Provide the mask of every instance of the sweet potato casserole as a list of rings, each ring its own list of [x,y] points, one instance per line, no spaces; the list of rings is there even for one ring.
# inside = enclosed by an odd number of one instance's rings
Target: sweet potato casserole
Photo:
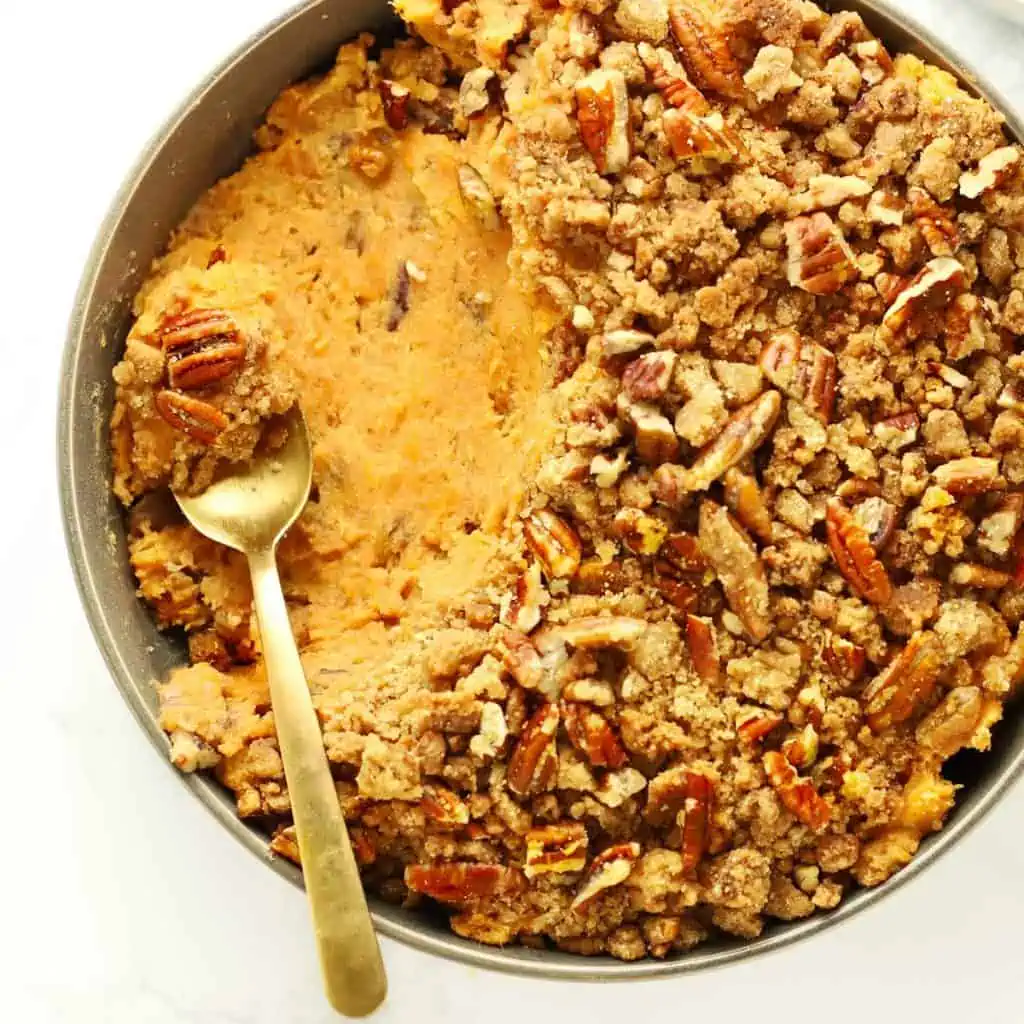
[[[243,558],[201,537],[173,513],[166,488],[201,488],[219,466],[273,440],[277,415],[301,399],[315,440],[315,494],[279,553],[293,623],[367,887],[390,900],[443,907],[459,936],[632,959],[684,950],[717,933],[754,938],[767,924],[833,908],[853,886],[876,886],[908,863],[956,800],[942,764],[964,747],[982,751],[1024,671],[1024,358],[1024,173],[998,113],[937,68],[888,50],[855,13],[827,13],[806,0],[582,0],[565,4],[500,0],[399,0],[412,36],[380,50],[368,36],[344,47],[329,74],[285,90],[256,134],[257,154],[198,202],[150,274],[116,379],[113,488],[128,509],[130,554],[141,594],[164,627],[184,630],[192,663],[159,684],[163,724],[180,770],[212,770],[283,856],[297,856]]]

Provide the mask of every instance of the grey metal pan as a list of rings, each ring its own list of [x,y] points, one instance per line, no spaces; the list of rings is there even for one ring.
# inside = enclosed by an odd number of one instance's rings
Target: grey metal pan
[[[131,300],[153,259],[162,251],[170,231],[206,188],[238,167],[250,149],[250,134],[279,90],[328,62],[339,45],[362,31],[382,28],[391,22],[387,0],[312,0],[292,10],[240,48],[189,97],[154,139],[126,180],[101,229],[83,275],[69,329],[60,382],[58,461],[66,538],[76,579],[91,626],[118,688],[160,756],[166,757],[168,744],[157,723],[153,681],[186,659],[183,647],[158,631],[137,597],[126,554],[122,513],[111,496],[107,429],[112,399],[111,373],[129,326]],[[760,955],[831,927],[891,893],[956,843],[996,802],[1024,765],[1024,716],[1013,714],[998,728],[994,751],[956,764],[957,781],[967,784],[945,830],[927,839],[915,861],[882,888],[853,892],[836,911],[795,923],[771,925],[757,941],[709,944],[669,960],[628,963],[518,948],[498,949],[473,944],[450,933],[442,922],[376,901],[371,905],[380,932],[426,952],[485,968],[568,981],[648,978],[707,968]],[[1005,102],[923,29],[879,0],[849,0],[830,6],[858,10],[892,50],[914,53],[952,71],[1006,114],[1010,132],[1022,140],[1024,127]],[[302,885],[297,868],[269,854],[265,836],[236,817],[231,798],[212,778],[197,775],[180,777],[202,803],[241,843],[291,883]]]

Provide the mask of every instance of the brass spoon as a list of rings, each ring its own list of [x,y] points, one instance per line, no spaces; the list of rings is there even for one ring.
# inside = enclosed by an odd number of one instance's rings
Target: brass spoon
[[[311,487],[313,451],[303,413],[297,407],[283,419],[288,436],[283,446],[269,453],[258,453],[250,463],[232,468],[198,496],[174,495],[187,518],[203,534],[248,556],[256,612],[277,732],[328,1000],[337,1011],[348,1016],[365,1016],[382,1004],[387,988],[384,967],[325,752],[321,732],[294,639],[276,565],[276,544],[305,507]]]

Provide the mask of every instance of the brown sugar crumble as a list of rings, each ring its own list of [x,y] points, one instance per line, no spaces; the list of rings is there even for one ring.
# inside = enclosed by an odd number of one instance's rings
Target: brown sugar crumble
[[[112,428],[116,494],[129,507],[129,547],[141,594],[163,626],[186,631],[192,664],[160,684],[161,716],[179,769],[211,771],[236,794],[239,814],[269,824],[276,853],[298,859],[243,561],[199,536],[174,513],[167,486],[201,488],[224,460],[246,460],[282,411],[301,398],[315,441],[315,495],[279,555],[294,627],[367,888],[413,909],[428,900],[447,909],[455,933],[488,944],[526,943],[629,960],[689,949],[717,932],[752,939],[767,925],[834,908],[851,888],[885,882],[943,822],[957,795],[942,763],[965,747],[983,751],[1024,671],[1024,360],[1024,167],[997,111],[918,58],[889,52],[854,13],[827,14],[808,0],[574,0],[573,4],[398,0],[414,37],[378,53],[368,36],[344,47],[328,75],[284,91],[255,137],[260,152],[197,203],[142,290],[122,364]]]

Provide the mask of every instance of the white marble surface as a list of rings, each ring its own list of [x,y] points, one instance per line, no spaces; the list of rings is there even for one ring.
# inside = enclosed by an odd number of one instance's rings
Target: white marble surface
[[[4,84],[0,156],[0,352],[0,425],[7,482],[0,508],[0,588],[6,656],[0,674],[0,767],[5,787],[0,851],[0,1020],[15,1024],[250,1024],[326,1022],[301,895],[236,846],[160,762],[120,701],[86,627],[65,557],[56,498],[53,439],[58,359],[71,297],[94,230],[119,180],[159,121],[206,70],[283,6],[281,0],[177,0],[173,5],[121,0],[26,0],[5,5],[0,23],[0,83]],[[957,1020],[979,1007],[1011,1007],[1024,997],[1016,917],[1024,897],[1024,851],[1018,817],[1024,810],[1024,791],[1019,786],[962,845],[905,890],[840,929],[760,961],[706,975],[652,983],[598,987],[526,981],[469,970],[384,942],[393,991],[383,1021],[608,1022],[662,1017],[691,1021],[861,1021],[866,994],[873,1019]],[[990,74],[1011,98],[1024,105],[1023,33],[967,2],[904,0],[906,7]],[[1021,1020],[1019,1009],[999,1012],[1002,1019]]]

